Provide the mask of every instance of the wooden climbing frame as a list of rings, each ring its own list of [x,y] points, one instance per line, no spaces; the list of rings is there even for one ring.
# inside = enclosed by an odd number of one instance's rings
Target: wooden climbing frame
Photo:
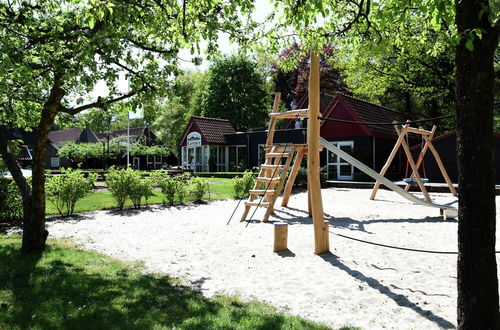
[[[313,219],[315,243],[315,253],[320,254],[329,251],[329,222],[324,220],[320,181],[320,160],[319,153],[321,149],[319,141],[320,133],[320,79],[319,56],[311,53],[311,66],[309,84],[309,109],[301,109],[283,112],[279,112],[280,94],[276,92],[272,111],[269,115],[270,119],[265,148],[265,162],[261,165],[255,185],[249,193],[248,199],[245,203],[245,209],[240,221],[245,221],[252,206],[268,208],[262,221],[267,222],[269,217],[274,211],[274,204],[284,188],[284,194],[281,206],[288,206],[291,191],[303,158],[307,155],[308,187],[308,210]],[[307,144],[297,144],[277,145],[273,144],[277,119],[296,119],[299,118],[308,118],[307,137]],[[287,175],[291,167],[291,173]],[[284,184],[288,176],[288,181]]]

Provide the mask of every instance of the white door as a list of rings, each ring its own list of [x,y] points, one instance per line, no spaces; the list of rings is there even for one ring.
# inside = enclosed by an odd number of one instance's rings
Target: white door
[[[327,151],[327,171],[329,179],[340,180],[353,180],[353,166],[341,158],[337,157],[333,152]],[[342,141],[338,142],[333,142],[334,145],[339,148],[343,151],[350,153],[354,145],[353,141]]]

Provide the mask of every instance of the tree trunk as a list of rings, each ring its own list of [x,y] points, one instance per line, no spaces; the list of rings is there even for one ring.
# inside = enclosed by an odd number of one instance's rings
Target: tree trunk
[[[26,179],[23,175],[21,170],[16,161],[15,156],[10,151],[8,147],[8,140],[7,140],[5,127],[0,127],[0,154],[4,162],[12,176],[14,181],[18,188],[22,197],[23,203],[23,224],[26,220],[24,219],[31,217],[32,193],[31,188]]]
[[[499,329],[499,313],[497,268],[495,254],[495,196],[494,185],[495,179],[493,127],[493,98],[494,84],[493,55],[498,43],[498,28],[493,27],[487,19],[488,0],[456,0],[456,20],[458,32],[462,37],[456,50],[457,122],[457,145],[459,180],[458,262],[457,269],[458,300],[457,305],[458,325],[459,329]],[[475,37],[473,52],[464,47],[468,37],[467,33],[476,28],[483,29],[482,39]]]

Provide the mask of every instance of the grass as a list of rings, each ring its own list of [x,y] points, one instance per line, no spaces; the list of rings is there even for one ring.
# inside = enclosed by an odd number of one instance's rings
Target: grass
[[[106,191],[97,191],[90,194],[77,202],[75,209],[75,213],[82,212],[116,208],[117,206],[116,202],[110,192]],[[216,199],[216,200],[232,198],[233,191],[231,179],[223,178],[205,178],[209,182],[210,192],[210,199]],[[153,196],[148,199],[148,204],[162,204],[164,199],[162,193],[159,191],[155,190]],[[48,215],[58,214],[56,207],[47,199],[46,206],[46,211]],[[133,205],[130,199],[125,202],[125,207],[129,207]],[[193,201],[194,199],[192,196],[188,195],[186,201]]]
[[[123,263],[95,252],[78,250],[67,241],[49,240],[47,248],[42,254],[20,254],[20,237],[0,235],[0,310],[0,329],[182,329],[328,329],[325,325],[304,320],[298,317],[285,315],[269,305],[257,302],[242,302],[233,297],[204,298],[198,291],[182,286],[174,279],[164,276],[142,274],[136,265]]]

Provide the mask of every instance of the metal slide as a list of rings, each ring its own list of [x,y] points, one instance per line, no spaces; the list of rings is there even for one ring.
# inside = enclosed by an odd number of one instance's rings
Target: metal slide
[[[445,205],[435,204],[419,198],[409,193],[391,181],[370,168],[364,164],[340,149],[336,147],[331,143],[320,136],[320,144],[328,150],[357,168],[374,179],[379,181],[388,188],[394,191],[404,198],[421,205],[441,209],[445,220],[448,217],[458,217],[458,210],[453,207]]]

